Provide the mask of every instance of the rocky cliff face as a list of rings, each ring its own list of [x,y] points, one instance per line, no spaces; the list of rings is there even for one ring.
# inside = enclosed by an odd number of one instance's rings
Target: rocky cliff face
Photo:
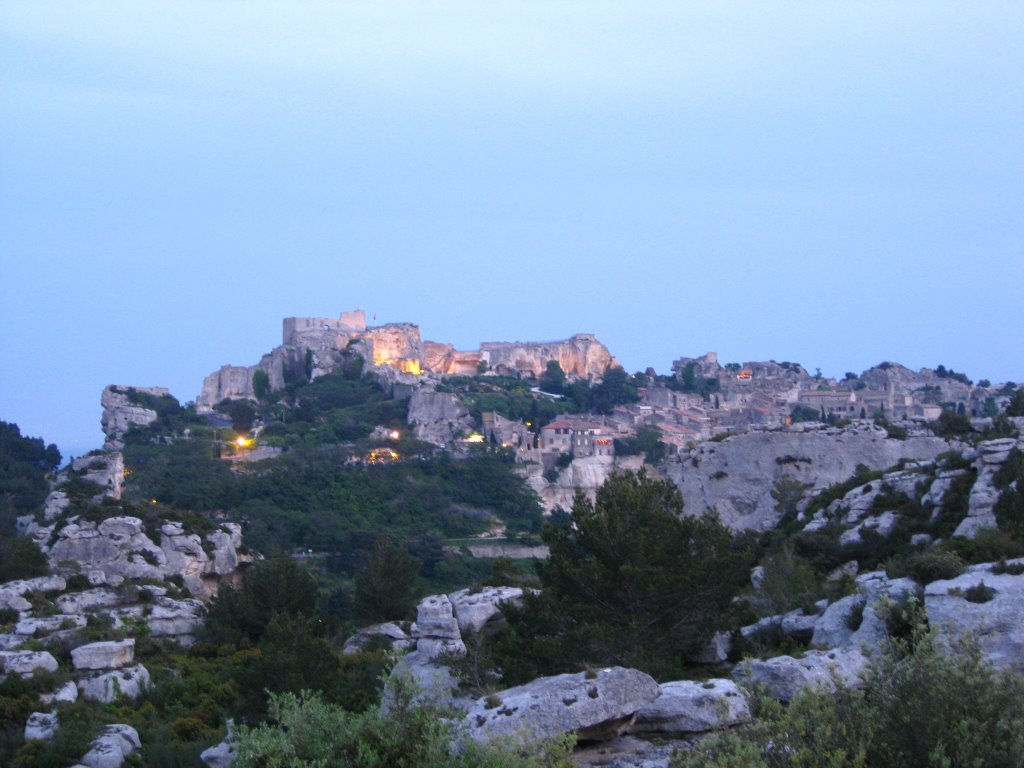
[[[936,372],[930,369],[922,369],[916,372],[898,363],[883,363],[864,372],[860,378],[871,390],[892,391],[900,395],[919,391],[927,387],[934,389],[933,401],[937,404],[943,402],[969,402],[971,398],[971,386],[952,378],[939,376]]]
[[[422,372],[424,355],[423,344],[418,326],[406,323],[394,323],[368,329],[362,336],[362,340],[367,346],[370,353],[366,361],[378,366],[388,366],[405,373],[418,374]]]
[[[545,512],[549,513],[559,507],[568,512],[571,508],[576,491],[581,491],[593,501],[597,491],[614,471],[639,470],[643,462],[643,456],[610,457],[595,456],[574,459],[567,468],[561,471],[554,482],[549,482],[542,476],[543,468],[537,464],[520,465],[519,471],[529,486],[537,493]]]
[[[410,399],[407,420],[418,439],[443,447],[456,437],[471,429],[473,422],[469,413],[456,396],[452,394],[434,392],[426,389],[416,389]]]
[[[921,436],[900,440],[889,438],[884,430],[873,425],[859,425],[843,429],[826,428],[803,431],[752,432],[702,444],[668,468],[668,473],[680,489],[688,512],[694,515],[715,507],[725,524],[736,529],[766,529],[774,525],[779,518],[771,492],[776,481],[785,478],[796,480],[808,486],[808,494],[852,477],[859,463],[876,470],[889,468],[902,459],[929,460],[952,448],[951,444],[942,438]]]
[[[481,353],[477,351],[466,352],[455,350],[454,345],[428,341],[423,341],[425,370],[435,373],[445,375],[476,375],[481,359]]]
[[[54,570],[72,562],[96,584],[118,586],[127,579],[164,579],[179,575],[193,595],[206,600],[215,594],[220,580],[233,578],[240,565],[252,559],[241,553],[241,527],[235,523],[223,523],[219,529],[204,536],[186,532],[180,523],[164,523],[157,533],[147,530],[139,518],[131,516],[109,517],[98,523],[74,517],[61,527],[32,525],[26,531],[47,555]]]
[[[252,381],[253,374],[260,366],[252,366],[248,367],[240,366],[224,365],[217,371],[204,378],[202,390],[196,401],[197,410],[201,412],[210,412],[216,404],[226,399],[255,399]]]
[[[132,392],[148,395],[159,398],[171,396],[168,389],[160,387],[131,387],[116,385],[110,385],[103,389],[101,397],[102,412],[101,424],[105,437],[105,448],[115,450],[123,449],[123,437],[132,425],[147,426],[158,418],[157,412],[138,403],[137,398],[133,398]]]
[[[567,375],[585,379],[600,379],[608,367],[618,364],[608,349],[591,334],[576,334],[568,340],[542,343],[524,342],[490,342],[481,344],[480,351],[481,358],[493,370],[499,373],[522,374],[537,377],[545,371],[548,361],[556,360]]]
[[[1012,450],[1024,451],[1024,439],[1004,438],[978,443],[975,465],[978,474],[970,493],[968,514],[955,531],[955,535],[974,537],[981,528],[993,528],[997,525],[994,509],[1000,493],[995,484],[996,475],[1009,458]]]

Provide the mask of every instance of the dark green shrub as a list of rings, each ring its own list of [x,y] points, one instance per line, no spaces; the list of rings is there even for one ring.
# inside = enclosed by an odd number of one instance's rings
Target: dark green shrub
[[[963,590],[963,596],[965,600],[975,603],[983,603],[991,601],[995,595],[995,590],[985,584],[983,580],[977,584]]]
[[[66,591],[70,592],[87,590],[92,586],[87,576],[83,574],[77,573],[66,578]]]
[[[1003,558],[993,566],[992,571],[995,574],[1019,575],[1024,574],[1024,563],[1007,563],[1006,559]]]
[[[936,435],[943,437],[961,437],[969,435],[972,429],[970,417],[965,414],[958,413],[953,410],[943,410],[938,420],[931,423],[931,428]]]
[[[942,548],[954,552],[966,563],[970,564],[996,561],[1006,558],[1014,558],[1024,554],[1024,544],[1015,540],[1007,533],[994,529],[980,529],[973,539],[960,536],[955,536],[942,543]]]
[[[48,571],[48,563],[46,557],[32,539],[20,537],[0,537],[0,583],[18,579],[27,579],[45,575]]]
[[[886,565],[886,570],[889,576],[894,578],[908,576],[920,584],[924,585],[934,581],[954,578],[962,573],[964,564],[960,557],[954,552],[941,549],[931,549],[921,552],[913,553],[902,558],[897,558]]]
[[[768,616],[787,612],[799,607],[809,613],[814,611],[814,604],[822,595],[822,578],[807,561],[797,555],[788,547],[763,559],[762,564],[764,571],[761,585],[748,600],[759,616]]]
[[[420,572],[422,564],[418,559],[412,557],[405,548],[395,544],[385,537],[378,537],[374,544],[365,568],[356,576],[355,591],[355,609],[358,619],[369,622],[406,619],[412,616],[417,601],[416,579]]]
[[[863,622],[863,618],[865,603],[863,602],[858,602],[853,607],[847,616],[846,621],[847,626],[851,631],[856,632],[861,626]]]

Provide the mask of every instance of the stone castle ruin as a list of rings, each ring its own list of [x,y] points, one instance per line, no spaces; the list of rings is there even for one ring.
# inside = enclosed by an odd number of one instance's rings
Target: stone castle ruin
[[[263,356],[255,366],[225,365],[205,378],[196,405],[198,412],[209,412],[224,399],[257,399],[253,379],[258,371],[265,372],[270,391],[282,390],[289,381],[312,379],[333,372],[354,355],[359,357],[388,383],[415,386],[423,375],[473,375],[485,368],[506,375],[541,376],[550,360],[557,360],[568,376],[598,381],[609,366],[618,365],[608,349],[591,334],[578,334],[564,341],[544,342],[484,342],[477,351],[459,351],[449,344],[423,340],[418,326],[410,323],[391,323],[367,327],[365,311],[356,310],[342,313],[338,318],[287,317],[283,321],[282,344]]]

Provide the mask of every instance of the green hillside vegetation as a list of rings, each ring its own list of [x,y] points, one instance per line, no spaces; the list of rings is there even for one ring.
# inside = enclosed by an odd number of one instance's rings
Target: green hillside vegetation
[[[734,535],[712,515],[684,518],[682,497],[671,481],[655,479],[645,471],[616,473],[599,489],[594,503],[578,493],[570,516],[547,523],[541,536],[551,549],[550,560],[537,564],[541,593],[526,599],[521,609],[505,608],[509,627],[484,640],[475,662],[502,673],[502,687],[525,682],[540,675],[576,671],[587,666],[623,665],[641,668],[663,680],[678,679],[687,672],[687,656],[735,617],[731,601],[748,578],[753,556],[747,537]],[[476,669],[471,677],[488,677]]]
[[[18,425],[0,421],[0,582],[43,575],[47,571],[45,557],[33,541],[14,536],[16,517],[33,513],[41,507],[49,491],[47,477],[60,463],[61,455],[54,444],[46,445],[42,439],[22,436]]]
[[[950,654],[924,626],[917,622],[908,641],[896,639],[871,662],[862,691],[840,685],[834,693],[805,688],[785,707],[760,695],[754,698],[755,723],[700,741],[693,750],[677,754],[671,768],[920,768],[963,766],[1019,768],[1024,750],[1024,681],[1013,673],[999,674],[983,662],[976,647],[967,642]],[[918,608],[914,616],[919,622],[923,612]]]

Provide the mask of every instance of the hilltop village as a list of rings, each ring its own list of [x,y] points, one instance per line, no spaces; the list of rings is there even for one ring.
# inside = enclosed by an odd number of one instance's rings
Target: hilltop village
[[[643,426],[658,427],[661,439],[675,454],[697,442],[750,429],[786,427],[800,421],[846,421],[884,419],[895,422],[923,423],[937,420],[944,409],[976,417],[993,416],[1008,403],[1012,390],[982,382],[976,387],[965,376],[945,369],[912,371],[891,361],[840,380],[810,374],[796,362],[748,361],[721,365],[714,351],[698,357],[681,357],[673,362],[671,376],[659,377],[650,369],[640,377],[636,401],[617,405],[609,414],[573,414],[540,428],[490,413],[485,420],[486,437],[515,447],[524,462],[566,453],[575,458],[614,455],[608,438],[632,436]],[[200,413],[210,413],[223,399],[257,399],[253,381],[264,375],[270,391],[283,389],[289,381],[306,374],[310,380],[336,371],[352,352],[365,359],[383,384],[410,396],[417,390],[431,392],[448,377],[511,376],[539,382],[552,360],[567,380],[601,381],[606,371],[619,365],[608,349],[591,334],[578,334],[560,342],[484,342],[474,351],[458,351],[451,345],[421,339],[419,326],[403,323],[367,327],[365,310],[345,311],[338,317],[286,317],[282,342],[252,366],[224,366],[206,378],[195,405]],[[537,388],[539,396],[560,397]]]
[[[525,476],[547,510],[570,507],[576,489],[592,495],[614,468],[638,468],[643,456],[682,483],[699,444],[742,433],[803,433],[810,430],[881,423],[915,435],[947,411],[966,418],[990,418],[1005,409],[1014,391],[1013,385],[973,384],[964,374],[942,367],[913,371],[895,362],[884,362],[859,374],[849,372],[841,379],[827,378],[792,362],[758,361],[720,363],[716,353],[675,359],[667,376],[650,369],[625,377],[628,393],[609,406],[587,410],[565,394],[573,384],[600,385],[609,373],[624,374],[611,352],[592,334],[580,333],[559,342],[484,342],[474,351],[457,351],[452,345],[422,339],[418,325],[398,322],[368,327],[364,310],[354,310],[333,318],[284,318],[282,342],[252,366],[225,365],[205,378],[194,407],[214,420],[222,403],[240,400],[256,401],[299,380],[313,380],[339,370],[355,357],[392,397],[409,400],[408,427],[418,439],[455,450],[478,441],[511,449]],[[469,414],[465,382],[503,382],[511,378],[529,384],[530,396],[543,403],[542,413],[520,417],[491,409]],[[763,514],[734,515],[728,499],[719,501],[718,511],[739,524],[762,527],[768,518]],[[125,413],[125,402],[104,416],[104,424],[125,421],[143,424],[156,413]],[[245,451],[243,458],[260,459],[275,456],[274,438],[262,439],[259,425],[252,435],[262,448]],[[104,394],[105,409],[112,403],[110,392]],[[543,385],[553,373],[555,386]],[[386,448],[374,456],[390,457]]]

